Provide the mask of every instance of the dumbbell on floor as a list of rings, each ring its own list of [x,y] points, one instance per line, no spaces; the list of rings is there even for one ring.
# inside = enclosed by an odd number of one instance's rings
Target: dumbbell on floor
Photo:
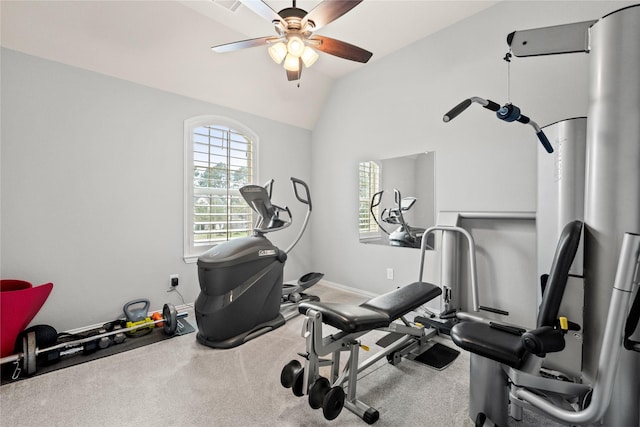
[[[316,409],[322,408],[324,417],[328,420],[333,420],[338,416],[344,407],[345,395],[344,390],[339,386],[332,387],[328,379],[319,376],[309,387],[308,394],[308,401],[311,408]],[[304,395],[303,385],[304,381],[304,367],[296,360],[292,360],[284,366],[281,372],[281,385],[286,388],[292,388],[293,394],[299,397]]]
[[[151,321],[144,325],[138,325],[127,328],[118,329],[111,331],[75,340],[62,343],[41,349],[37,348],[35,332],[29,332],[23,338],[22,352],[12,355],[0,359],[0,365],[13,362],[21,363],[23,369],[28,375],[32,375],[36,373],[37,367],[36,356],[68,347],[73,346],[78,346],[86,343],[93,342],[99,343],[102,338],[114,336],[141,328],[145,328],[152,324],[161,324],[166,335],[174,335],[176,331],[178,319],[189,316],[187,312],[178,313],[173,305],[168,303],[164,305],[162,312],[162,318]]]

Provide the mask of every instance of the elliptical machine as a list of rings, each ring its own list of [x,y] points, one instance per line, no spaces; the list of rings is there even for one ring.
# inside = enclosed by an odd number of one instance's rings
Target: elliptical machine
[[[424,228],[412,227],[405,220],[403,214],[409,211],[414,205],[417,199],[414,197],[406,197],[402,198],[400,191],[394,188],[394,195],[395,207],[390,209],[384,208],[379,218],[384,222],[394,225],[398,225],[398,228],[391,232],[387,231],[380,223],[376,217],[374,212],[374,208],[380,205],[384,190],[375,193],[372,197],[370,205],[370,212],[374,220],[383,232],[388,235],[389,243],[392,246],[419,248],[421,247],[422,236],[425,230]]]
[[[202,344],[215,348],[231,348],[242,344],[249,340],[282,326],[287,321],[280,308],[299,304],[303,300],[319,300],[317,296],[307,295],[303,291],[312,286],[324,276],[320,273],[307,273],[294,284],[283,284],[283,270],[287,255],[300,240],[309,221],[312,205],[308,185],[301,180],[291,177],[296,199],[307,206],[307,212],[299,233],[293,243],[283,251],[275,246],[265,237],[267,233],[284,229],[292,224],[292,216],[288,207],[283,208],[271,203],[273,179],[264,186],[248,185],[241,188],[240,193],[258,216],[252,236],[233,239],[213,247],[198,258],[198,274],[201,291],[195,303],[195,314],[198,327],[197,340]],[[304,197],[299,193],[299,187],[304,189]]]

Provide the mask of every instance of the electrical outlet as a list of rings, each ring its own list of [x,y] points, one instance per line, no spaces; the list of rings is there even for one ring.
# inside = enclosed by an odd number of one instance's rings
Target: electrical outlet
[[[394,272],[393,268],[387,268],[386,271],[386,275],[387,279],[392,280],[393,280],[394,276]]]
[[[170,286],[173,288],[178,286],[179,282],[179,275],[177,274],[171,274],[170,277]]]

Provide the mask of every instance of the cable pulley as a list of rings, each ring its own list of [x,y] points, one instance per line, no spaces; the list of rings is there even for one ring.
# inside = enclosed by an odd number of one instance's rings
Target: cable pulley
[[[542,130],[537,123],[532,120],[528,117],[522,114],[520,108],[510,103],[501,106],[496,102],[478,97],[472,97],[463,101],[446,113],[443,117],[443,121],[447,123],[464,111],[473,103],[477,103],[485,108],[495,112],[498,119],[508,122],[512,122],[516,121],[523,124],[528,124],[533,127],[540,142],[548,153],[553,153],[553,148]]]

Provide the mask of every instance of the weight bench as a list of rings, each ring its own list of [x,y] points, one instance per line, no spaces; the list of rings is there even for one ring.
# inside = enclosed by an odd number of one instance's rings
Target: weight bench
[[[305,359],[303,367],[298,360],[293,360],[284,367],[281,374],[281,383],[284,387],[291,388],[295,396],[308,395],[309,403],[313,409],[322,408],[325,418],[329,420],[336,419],[344,406],[369,424],[376,422],[380,416],[378,411],[358,400],[356,396],[357,374],[384,357],[395,366],[405,356],[420,354],[429,348],[428,340],[436,334],[435,329],[426,330],[423,326],[412,326],[403,316],[440,295],[442,291],[438,286],[423,282],[415,282],[408,285],[376,297],[358,305],[318,302],[305,302],[300,304],[299,311],[306,316],[301,334],[306,340],[306,353],[298,353]],[[359,349],[362,347],[358,338],[373,330],[393,332],[404,336],[359,364]],[[349,352],[349,358],[340,374],[340,352]],[[319,371],[321,366],[330,366],[330,379],[320,376]],[[338,333],[329,333],[325,336],[323,332],[324,324],[338,329]],[[322,357],[331,354],[331,359],[322,359]],[[402,324],[394,322],[401,319]]]

